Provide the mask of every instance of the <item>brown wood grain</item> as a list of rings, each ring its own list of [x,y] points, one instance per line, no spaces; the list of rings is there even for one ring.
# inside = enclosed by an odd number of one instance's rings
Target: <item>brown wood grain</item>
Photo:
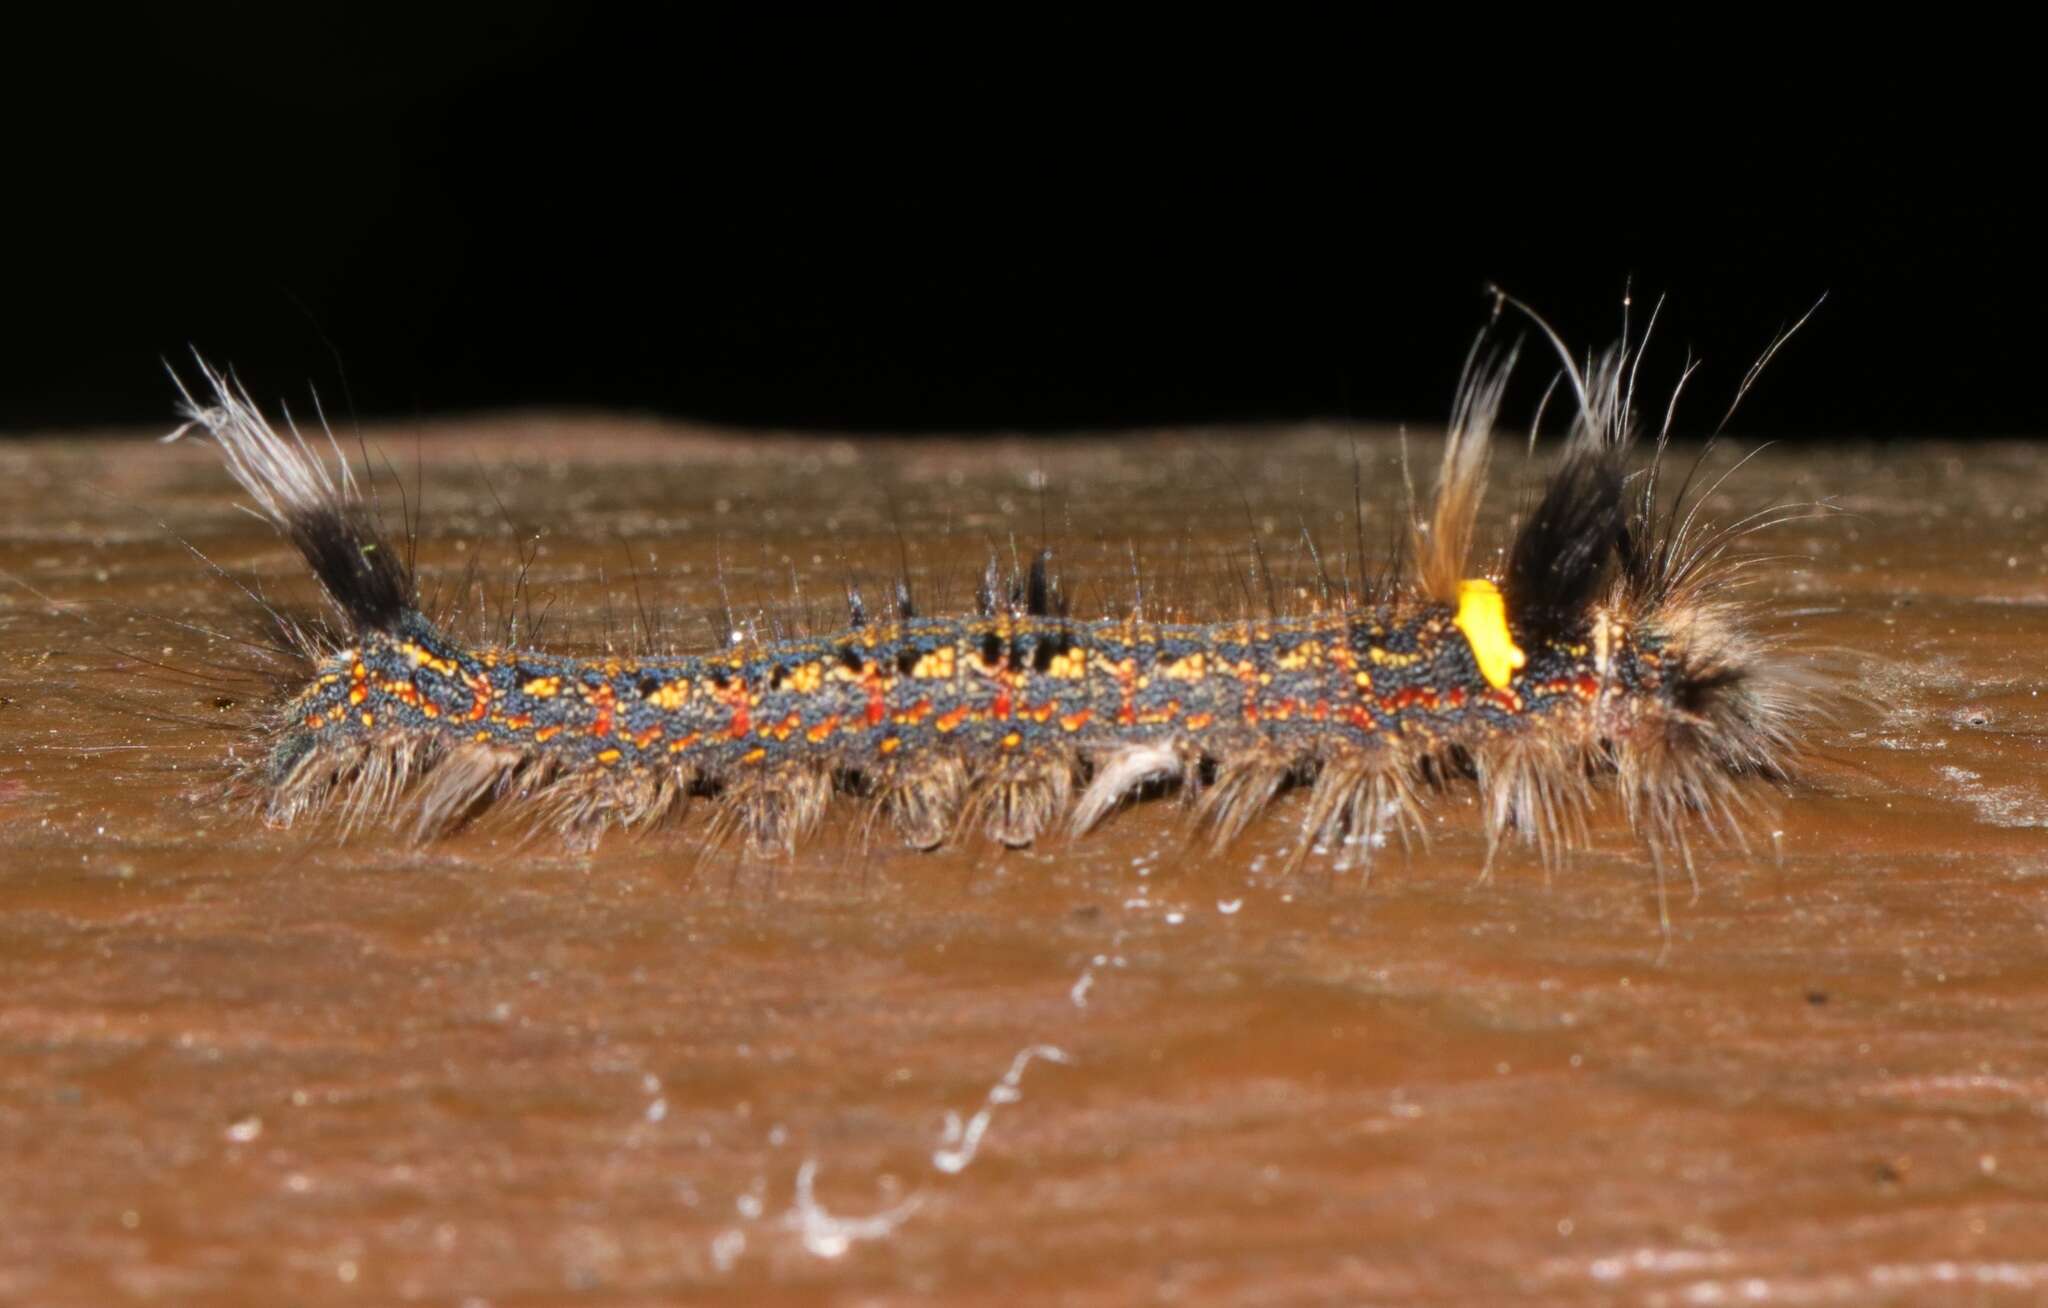
[[[1750,847],[1711,854],[1664,947],[1645,863],[1610,813],[1598,848],[1552,876],[1518,858],[1478,885],[1481,845],[1468,791],[1440,797],[1429,851],[1381,859],[1368,886],[1326,867],[1283,876],[1291,800],[1221,856],[1190,848],[1171,799],[1140,803],[1085,840],[1026,851],[861,849],[848,817],[793,865],[701,858],[687,834],[605,842],[590,858],[493,828],[427,847],[277,830],[198,800],[263,696],[256,606],[185,546],[286,606],[312,601],[288,549],[234,502],[208,450],[117,436],[0,445],[0,1299],[22,1302],[664,1303],[743,1294],[757,1302],[1299,1302],[2020,1303],[2048,1295],[2048,761],[2041,652],[2048,633],[2048,466],[2034,444],[1768,450],[1709,501],[1714,513],[1827,497],[1838,511],[1771,532],[1753,593],[1783,631],[1859,671]],[[983,557],[1053,544],[1082,611],[1130,603],[1134,552],[1151,612],[1230,616],[1267,602],[1252,535],[1284,607],[1316,602],[1304,525],[1333,573],[1354,569],[1353,449],[1369,503],[1363,538],[1375,558],[1399,527],[1399,473],[1386,435],[1336,429],[1130,435],[1033,442],[847,441],[719,433],[602,417],[525,415],[368,433],[390,514],[424,507],[421,570],[445,602],[497,623],[520,552],[538,545],[527,629],[581,649],[639,641],[640,614],[663,615],[658,639],[702,647],[732,622],[764,633],[827,624],[850,575],[882,594],[906,558],[928,605],[964,605]],[[1521,459],[1503,455],[1489,541],[1520,501]],[[1031,1046],[1060,1050],[1023,1068],[1012,1096],[990,1092]]]

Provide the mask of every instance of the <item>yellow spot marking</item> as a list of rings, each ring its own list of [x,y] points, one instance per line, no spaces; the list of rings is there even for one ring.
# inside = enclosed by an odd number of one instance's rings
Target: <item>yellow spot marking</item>
[[[823,681],[824,669],[820,664],[814,662],[801,665],[791,671],[785,681],[785,688],[800,694],[811,694],[818,690]]]
[[[767,752],[766,748],[757,748],[743,755],[740,761],[744,764],[753,764],[761,762],[766,756]]]
[[[348,694],[349,702],[353,705],[360,705],[368,698],[368,690],[366,685],[362,683],[356,683]]]
[[[542,727],[534,733],[534,738],[537,743],[544,743],[559,733],[562,728],[559,724]]]
[[[1302,643],[1280,654],[1276,662],[1279,669],[1292,671],[1320,666],[1322,647],[1319,642],[1311,640]]]
[[[487,742],[491,740],[491,733],[486,730],[480,730],[475,732],[473,738],[475,742],[482,743]]]
[[[1482,579],[1469,579],[1460,582],[1458,611],[1454,620],[1467,639],[1482,675],[1496,689],[1506,688],[1514,672],[1526,664],[1526,655],[1514,642],[1508,628],[1504,598],[1495,583]]]
[[[608,748],[598,753],[595,757],[600,763],[608,765],[615,763],[622,757],[621,751],[615,748]]]
[[[879,742],[877,747],[878,753],[885,755],[895,752],[903,744],[899,737],[888,737]]]
[[[363,727],[370,727],[374,725],[375,719],[374,714],[366,710],[360,714]]]
[[[1021,735],[1015,731],[1005,735],[1000,742],[1004,749],[1016,749],[1021,743]]]
[[[520,687],[522,693],[534,698],[551,698],[560,692],[560,679],[556,676],[545,676],[529,680]]]
[[[1206,656],[1201,653],[1195,653],[1167,664],[1161,670],[1159,674],[1170,680],[1189,682],[1200,681],[1206,676]]]
[[[679,680],[664,683],[651,695],[647,697],[647,701],[663,711],[673,711],[681,708],[687,701],[689,694],[688,682]]]
[[[955,649],[950,646],[944,646],[926,653],[917,659],[910,672],[911,677],[917,679],[951,679],[955,672]]]
[[[1086,649],[1076,648],[1054,657],[1047,666],[1046,675],[1057,679],[1074,680],[1084,678],[1086,671]]]
[[[409,660],[415,668],[426,667],[444,676],[454,676],[457,671],[457,666],[453,661],[435,656],[423,647],[415,643],[407,642],[400,645],[400,650]]]

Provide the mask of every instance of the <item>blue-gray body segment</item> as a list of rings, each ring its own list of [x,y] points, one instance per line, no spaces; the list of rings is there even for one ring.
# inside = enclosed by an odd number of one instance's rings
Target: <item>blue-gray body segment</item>
[[[1488,684],[1448,606],[1423,604],[1350,614],[1264,622],[1171,625],[1122,620],[1083,622],[1036,616],[920,620],[707,655],[621,660],[466,648],[416,616],[326,660],[291,712],[302,731],[326,738],[400,729],[542,749],[578,765],[676,765],[710,779],[750,766],[826,758],[853,770],[941,743],[974,756],[1053,747],[1084,752],[1137,742],[1175,741],[1210,757],[1261,743],[1304,759],[1394,742],[1457,748],[1551,715],[1588,709],[1605,681],[1635,688],[1654,672],[1655,651],[1624,642],[1598,668],[1585,642],[1552,641],[1528,650],[1527,664],[1505,688]]]

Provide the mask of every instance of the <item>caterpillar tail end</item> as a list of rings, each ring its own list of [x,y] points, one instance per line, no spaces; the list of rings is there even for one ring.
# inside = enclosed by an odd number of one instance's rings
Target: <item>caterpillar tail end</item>
[[[349,466],[330,433],[323,431],[333,462],[316,452],[285,413],[286,436],[276,430],[232,373],[219,371],[194,354],[202,383],[198,397],[174,368],[170,373],[182,399],[177,409],[184,422],[162,440],[172,442],[197,429],[213,439],[228,470],[253,501],[256,510],[298,549],[330,598],[357,630],[394,631],[414,608],[415,584],[401,555],[388,546],[364,502]]]

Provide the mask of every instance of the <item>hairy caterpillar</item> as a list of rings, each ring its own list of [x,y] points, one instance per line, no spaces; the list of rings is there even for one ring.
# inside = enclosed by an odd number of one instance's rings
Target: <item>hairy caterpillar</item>
[[[1777,508],[1714,527],[1683,489],[1667,506],[1658,481],[1669,421],[1640,461],[1632,396],[1638,352],[1626,339],[1580,371],[1557,345],[1578,408],[1553,470],[1490,577],[1473,575],[1470,562],[1495,422],[1516,352],[1473,350],[1429,502],[1412,523],[1413,569],[1327,614],[1205,624],[1070,618],[1040,556],[1006,588],[991,568],[973,616],[919,617],[901,590],[893,613],[875,621],[855,597],[843,632],[689,656],[587,659],[461,642],[421,613],[411,569],[380,535],[345,458],[274,429],[239,383],[202,365],[204,401],[181,386],[183,427],[207,432],[258,511],[298,548],[346,623],[346,638],[312,652],[311,678],[266,724],[263,756],[241,777],[276,825],[334,810],[345,829],[387,819],[428,840],[493,807],[522,806],[585,846],[611,828],[649,828],[705,796],[715,841],[738,835],[756,855],[793,852],[840,794],[859,795],[913,847],[931,848],[972,829],[1008,846],[1028,845],[1058,826],[1085,833],[1143,785],[1177,781],[1218,844],[1231,840],[1290,783],[1308,786],[1296,857],[1321,842],[1369,853],[1383,835],[1420,836],[1429,797],[1452,786],[1476,786],[1491,858],[1512,839],[1529,843],[1547,863],[1584,844],[1595,798],[1612,788],[1662,879],[1672,861],[1691,871],[1694,833],[1739,838],[1754,779],[1785,776],[1817,703],[1809,674],[1756,628],[1734,593],[1741,536],[1782,516]]]

